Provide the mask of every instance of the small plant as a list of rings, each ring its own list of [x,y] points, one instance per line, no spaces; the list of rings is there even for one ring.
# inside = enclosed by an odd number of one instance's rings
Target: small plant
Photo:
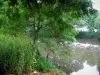
[[[37,60],[37,62],[35,66],[36,69],[40,71],[45,72],[51,69],[51,70],[57,68],[50,62],[52,61],[46,60],[42,59],[44,58],[39,57]]]

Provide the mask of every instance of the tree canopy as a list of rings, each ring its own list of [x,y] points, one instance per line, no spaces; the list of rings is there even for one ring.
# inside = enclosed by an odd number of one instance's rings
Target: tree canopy
[[[1,18],[0,20],[2,24],[1,23],[1,27],[4,27],[1,30],[4,28],[7,28],[15,31],[14,35],[17,31],[25,31],[26,29],[26,27],[32,27],[33,29],[33,35],[35,35],[34,38],[37,38],[39,33],[41,32],[42,34],[44,33],[50,35],[48,36],[53,36],[61,39],[72,40],[74,39],[74,35],[76,34],[76,30],[75,29],[71,23],[74,20],[82,16],[87,14],[87,15],[95,13],[96,9],[95,11],[92,6],[92,1],[90,0],[5,0],[1,0],[0,3],[1,7],[0,8],[1,12],[0,16]]]

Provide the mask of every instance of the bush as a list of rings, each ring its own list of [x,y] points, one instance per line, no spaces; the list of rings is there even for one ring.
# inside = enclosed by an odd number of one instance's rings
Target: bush
[[[40,71],[45,72],[49,70],[56,69],[56,67],[51,63],[52,62],[48,60],[44,60],[44,59],[40,57],[37,59],[37,63],[35,64],[35,68]]]
[[[29,37],[25,36],[16,36],[16,37],[9,35],[0,34],[0,71],[4,70],[2,71],[4,72],[6,71],[8,73],[12,73],[16,74],[14,73],[20,74],[24,72],[24,73],[28,72],[28,71],[33,69],[34,68],[40,71],[45,72],[49,69],[50,71],[50,69],[54,69],[57,70],[57,68],[49,61],[44,60],[44,59],[39,56],[36,56],[38,57],[37,59],[35,55],[34,53],[33,46],[32,48],[31,41],[32,41]]]
[[[80,31],[76,36],[76,38],[98,38],[99,37],[97,32],[90,32]]]
[[[0,34],[0,65],[2,65],[3,69],[7,71],[7,72],[16,73],[21,73],[26,70],[30,68],[31,69],[32,68],[34,64],[32,63],[36,62],[32,59],[34,58],[35,60],[34,55],[32,51],[33,51],[32,45],[30,43],[31,39],[30,41],[29,38],[25,36],[21,37],[12,37],[14,36]]]

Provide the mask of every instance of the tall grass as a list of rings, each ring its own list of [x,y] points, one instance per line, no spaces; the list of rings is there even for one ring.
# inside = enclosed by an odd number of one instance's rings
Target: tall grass
[[[42,57],[37,55],[38,58],[36,58],[35,54],[33,53],[35,53],[33,49],[34,49],[32,46],[31,41],[32,41],[29,37],[25,36],[21,36],[20,34],[20,36],[16,36],[16,37],[11,35],[5,34],[0,34],[0,71],[1,69],[7,72],[8,73],[18,74],[20,75],[22,73],[29,72],[33,69],[37,69],[39,71],[45,72],[50,69],[59,70],[49,61],[44,60]]]
[[[27,37],[26,36],[20,37],[15,37],[8,35],[0,34],[0,67],[2,66],[4,70],[8,71],[6,72],[17,73],[22,73],[22,72],[32,68],[34,65],[35,60],[33,59],[35,59],[34,54],[33,50],[34,51],[31,44],[30,43],[31,40]]]

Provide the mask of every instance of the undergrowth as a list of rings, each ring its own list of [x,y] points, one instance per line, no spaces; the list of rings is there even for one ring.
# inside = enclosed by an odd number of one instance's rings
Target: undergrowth
[[[35,61],[32,59],[36,59],[34,57],[34,55],[32,51],[34,51],[31,44],[30,43],[30,39],[29,41],[28,37],[25,36],[21,37],[14,37],[10,35],[6,35],[0,34],[0,64],[3,68],[5,70],[8,72],[15,73],[21,73],[25,70],[31,68],[32,68],[33,64]]]
[[[34,52],[35,54],[34,49],[32,46],[33,46],[31,43],[32,41],[29,37],[25,36],[16,36],[16,37],[11,35],[5,34],[0,34],[0,69],[2,66],[2,71],[3,69],[5,73],[5,70],[7,74],[8,73],[19,74],[24,73],[30,70],[35,69],[42,72],[46,72],[46,71],[51,69],[52,70],[59,71],[51,62],[47,60],[47,61],[42,58],[40,57],[42,56],[36,56],[39,58],[36,58]]]

